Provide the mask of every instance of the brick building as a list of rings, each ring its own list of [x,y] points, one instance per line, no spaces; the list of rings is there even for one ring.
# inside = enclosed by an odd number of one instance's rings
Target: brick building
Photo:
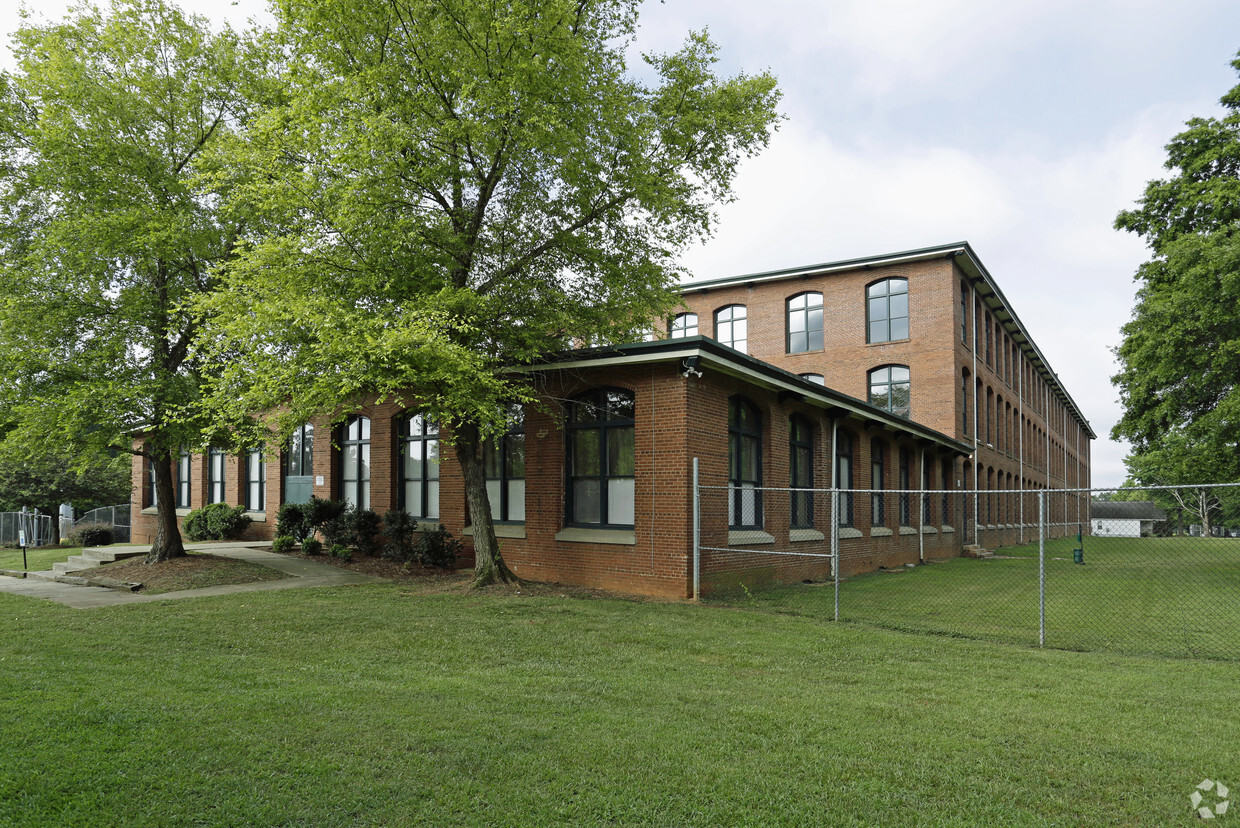
[[[836,477],[846,489],[860,460],[860,445],[879,438],[898,456],[914,458],[918,468],[934,469],[932,488],[970,447],[919,423],[812,382],[702,336],[569,353],[562,361],[537,367],[541,400],[513,413],[511,430],[486,458],[490,499],[505,560],[521,577],[681,598],[694,594],[692,460],[697,457],[706,491],[701,519],[701,545],[738,551],[703,556],[698,575],[703,593],[742,581],[829,578],[830,502],[822,491],[794,497],[763,492],[764,487],[828,488]],[[247,505],[255,519],[248,537],[272,538],[276,509],[285,499],[344,498],[380,513],[398,507],[467,539],[471,533],[459,467],[441,441],[448,436],[414,410],[379,403],[362,406],[348,422],[333,429],[326,421],[308,423],[279,451],[184,453],[178,473],[178,512],[216,501]],[[847,572],[960,554],[956,532],[965,515],[946,497],[918,508],[892,502],[883,527],[872,526],[859,496],[844,498],[838,530]],[[155,515],[149,469],[136,459],[132,534],[137,543],[154,537]]]
[[[1090,486],[1090,440],[1096,436],[989,272],[966,242],[899,253],[693,283],[683,287],[685,311],[670,324],[669,336],[709,335],[761,360],[885,408],[970,445],[972,455],[956,468],[957,488],[979,492],[968,504],[967,537],[993,547],[1025,540],[1027,526],[1037,520],[1035,492],[1083,488]],[[1045,498],[1053,533],[1076,533],[1078,523],[1088,530],[1088,498],[1077,493],[1056,493]],[[862,458],[861,469],[871,468],[870,458]]]
[[[683,311],[670,322],[667,339],[571,352],[531,370],[540,388],[539,402],[510,411],[512,428],[484,457],[492,510],[505,559],[521,577],[680,598],[738,583],[829,578],[831,551],[838,551],[843,574],[957,555],[971,542],[994,546],[1021,541],[1036,516],[1034,492],[1088,486],[1090,427],[969,245],[963,244],[686,285]],[[451,450],[439,451],[449,435],[416,410],[389,402],[363,405],[341,426],[320,419],[303,425],[280,449],[182,454],[176,490],[180,514],[214,501],[245,505],[255,519],[248,537],[272,538],[278,504],[318,497],[345,500],[380,513],[398,508],[466,539],[472,534],[461,474]],[[149,470],[136,459],[132,535],[138,543],[154,536],[155,512]],[[1067,493],[1049,498],[1050,518],[1062,533],[1089,519],[1085,500]],[[700,565],[694,567],[693,458],[700,463]],[[829,488],[846,489],[833,508]]]

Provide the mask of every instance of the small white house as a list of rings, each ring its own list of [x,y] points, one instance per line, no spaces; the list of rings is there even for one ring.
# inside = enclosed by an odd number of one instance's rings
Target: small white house
[[[1120,501],[1114,502],[1096,501],[1091,503],[1091,523],[1092,535],[1100,537],[1140,537],[1154,534],[1155,523],[1166,521],[1166,513],[1154,503],[1146,501]]]

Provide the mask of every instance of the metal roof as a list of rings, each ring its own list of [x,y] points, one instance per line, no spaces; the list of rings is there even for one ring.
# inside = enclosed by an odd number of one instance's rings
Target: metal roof
[[[559,370],[674,361],[698,356],[701,365],[773,390],[795,394],[809,404],[871,422],[927,440],[953,452],[968,456],[972,454],[973,447],[917,422],[897,415],[869,403],[816,383],[724,345],[713,338],[700,335],[691,337],[564,351],[551,361],[523,367],[522,371]]]

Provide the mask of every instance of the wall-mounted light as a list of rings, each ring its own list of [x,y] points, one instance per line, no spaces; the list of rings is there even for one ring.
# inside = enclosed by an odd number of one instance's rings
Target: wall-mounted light
[[[698,368],[700,361],[700,357],[696,355],[682,359],[682,376],[688,378],[691,374],[699,378],[703,376],[702,372]]]

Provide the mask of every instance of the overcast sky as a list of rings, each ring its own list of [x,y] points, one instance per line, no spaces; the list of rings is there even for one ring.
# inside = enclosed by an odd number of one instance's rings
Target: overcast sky
[[[1111,351],[1132,311],[1135,269],[1148,255],[1140,239],[1111,229],[1116,212],[1135,203],[1148,180],[1163,175],[1164,146],[1189,117],[1220,114],[1219,97],[1238,82],[1229,62],[1240,48],[1240,3],[1230,0],[877,0],[668,0],[644,5],[637,47],[645,52],[674,50],[689,29],[708,28],[721,50],[721,72],[770,70],[779,78],[787,120],[764,155],[745,164],[736,183],[737,202],[722,207],[717,238],[689,254],[686,263],[697,278],[706,279],[911,249],[964,240],[971,243],[1098,434],[1093,450],[1093,484],[1114,486],[1123,480],[1125,447],[1108,439],[1120,410],[1110,378],[1116,369]],[[253,15],[265,16],[263,2],[190,0],[182,7],[240,27]],[[0,26],[9,33],[20,24],[16,10],[3,3]],[[42,15],[60,15],[64,0],[43,0],[37,7]]]

